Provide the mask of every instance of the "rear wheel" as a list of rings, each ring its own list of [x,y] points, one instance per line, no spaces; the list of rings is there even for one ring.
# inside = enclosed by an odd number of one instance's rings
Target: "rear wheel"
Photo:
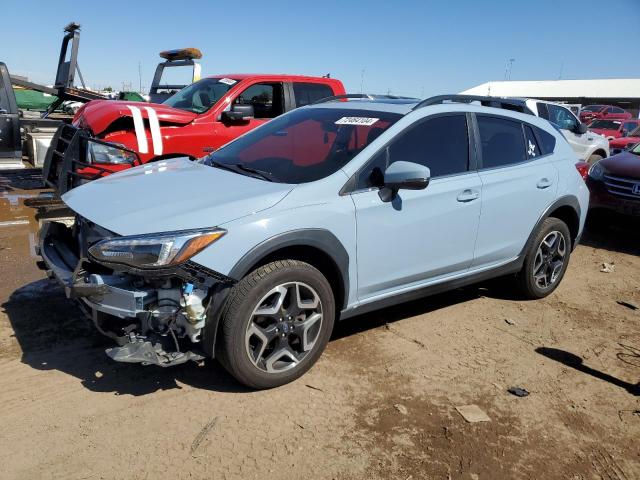
[[[562,220],[552,217],[544,220],[533,240],[528,247],[522,269],[516,276],[518,289],[520,293],[529,299],[537,299],[545,297],[555,290],[564,276],[568,265],[571,252],[571,239],[568,227]]]
[[[309,264],[294,260],[274,261],[255,270],[233,287],[221,318],[221,339],[216,352],[220,362],[238,381],[252,388],[271,388],[290,382],[304,374],[317,360],[326,346],[333,328],[335,313],[335,305],[332,290],[327,280],[319,271]]]

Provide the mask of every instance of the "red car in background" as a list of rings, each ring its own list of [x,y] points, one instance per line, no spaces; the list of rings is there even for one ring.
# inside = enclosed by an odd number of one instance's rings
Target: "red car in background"
[[[588,129],[593,132],[604,136],[609,140],[626,136],[640,125],[640,120],[621,120],[600,119],[592,121],[588,126]]]
[[[345,94],[343,83],[334,78],[291,75],[257,74],[229,74],[204,78],[177,92],[161,104],[119,101],[92,101],[82,106],[75,115],[72,125],[61,125],[52,141],[43,168],[44,181],[61,194],[81,184],[112,173],[150,162],[179,157],[201,158],[243,134],[286,112],[330,96]]]
[[[598,119],[608,119],[625,120],[633,118],[630,113],[619,107],[608,105],[587,105],[581,109],[580,116],[580,120],[584,123],[588,124],[592,121]]]
[[[640,125],[632,131],[626,136],[618,138],[615,138],[609,141],[610,147],[610,155],[614,155],[629,149],[635,145],[640,143]]]

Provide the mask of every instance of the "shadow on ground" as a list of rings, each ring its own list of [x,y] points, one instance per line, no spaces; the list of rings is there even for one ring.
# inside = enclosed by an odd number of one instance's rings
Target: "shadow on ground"
[[[612,251],[634,255],[640,255],[640,218],[619,215],[614,213],[595,212],[589,214],[583,236],[581,240],[581,244],[591,247]]]
[[[207,390],[229,392],[245,392],[249,391],[237,382],[215,361],[209,361],[203,366],[198,366],[193,362],[165,369],[158,367],[114,362],[105,355],[104,350],[113,345],[111,340],[99,334],[89,320],[85,318],[73,301],[66,299],[63,290],[53,280],[43,279],[17,289],[2,306],[11,323],[20,351],[0,353],[0,359],[4,356],[14,357],[22,353],[22,361],[37,370],[57,370],[78,378],[87,389],[98,392],[112,392],[122,395],[144,395],[160,390],[180,388],[180,383]],[[332,339],[342,338],[410,317],[427,313],[451,305],[475,299],[490,292],[485,286],[461,289],[370,313],[337,324]]]
[[[616,386],[624,389],[631,394],[636,396],[640,396],[640,383],[634,384],[625,381],[601,371],[595,369],[588,366],[583,363],[583,359],[577,355],[563,350],[554,348],[540,347],[535,350],[537,353],[583,373],[587,374]]]
[[[111,340],[99,334],[89,320],[85,318],[73,301],[66,299],[63,290],[53,280],[43,279],[27,285],[15,291],[2,306],[9,319],[22,354],[22,362],[38,370],[57,370],[78,378],[87,389],[97,392],[111,392],[121,395],[145,395],[156,391],[182,388],[181,383],[208,390],[227,392],[244,392],[249,391],[238,383],[216,362],[209,362],[201,367],[191,363],[165,369],[157,367],[118,363],[109,359],[103,351],[113,345]],[[0,352],[0,357],[5,356],[15,357],[19,352]]]

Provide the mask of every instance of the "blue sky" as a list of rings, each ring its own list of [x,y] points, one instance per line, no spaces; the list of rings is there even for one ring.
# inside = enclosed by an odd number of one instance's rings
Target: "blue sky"
[[[361,1],[349,0],[277,1],[129,1],[113,0],[100,2],[59,0],[54,8],[50,2],[27,0],[3,0],[2,30],[4,39],[0,57],[14,74],[26,74],[34,81],[52,84],[64,25],[73,20],[83,24],[79,61],[86,82],[93,87],[112,86],[118,90],[127,81],[138,87],[138,61],[142,65],[142,84],[148,89],[160,50],[194,46],[203,50],[203,74],[244,72],[328,74],[344,81],[348,91],[359,92],[364,69],[364,91],[374,93],[391,93],[418,96],[456,92],[490,80],[503,80],[508,59],[513,58],[512,80],[572,78],[617,78],[640,77],[640,0],[529,0]]]

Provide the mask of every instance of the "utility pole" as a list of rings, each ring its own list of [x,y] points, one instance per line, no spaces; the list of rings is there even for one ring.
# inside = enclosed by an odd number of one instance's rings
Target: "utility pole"
[[[515,61],[515,58],[510,58],[507,63],[505,70],[504,79],[507,80],[511,80],[511,78],[512,66]]]
[[[360,93],[363,94],[364,76],[365,70],[364,67],[361,71],[361,84]]]
[[[142,94],[142,90],[141,75],[141,61],[139,61],[138,64],[139,83],[139,93]]]

